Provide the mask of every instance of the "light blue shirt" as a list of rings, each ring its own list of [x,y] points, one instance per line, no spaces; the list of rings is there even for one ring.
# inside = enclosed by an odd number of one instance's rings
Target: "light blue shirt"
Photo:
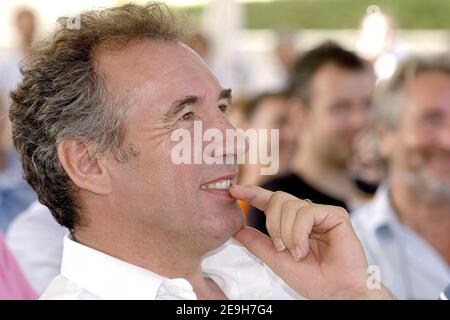
[[[17,155],[13,150],[8,150],[6,153],[6,168],[0,172],[0,229],[5,233],[10,223],[16,216],[27,208],[36,197],[35,193],[23,178],[23,172]]]
[[[446,289],[441,293],[440,298],[442,300],[449,300],[450,298],[450,285],[448,285]]]
[[[370,265],[374,265],[379,272],[374,274],[398,299],[437,299],[446,286],[450,283],[450,267],[439,254],[421,237],[399,221],[391,203],[387,185],[381,185],[375,196],[369,203],[352,213],[352,222],[355,230],[363,245]]]

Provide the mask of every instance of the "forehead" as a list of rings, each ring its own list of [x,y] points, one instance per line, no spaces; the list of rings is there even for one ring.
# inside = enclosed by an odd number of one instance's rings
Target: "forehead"
[[[217,81],[199,56],[190,49],[176,41],[154,40],[138,40],[123,47],[113,48],[103,48],[96,50],[94,55],[97,69],[106,81],[108,88],[112,92],[120,92],[138,95],[145,93],[154,99],[168,91],[175,93],[181,91],[203,86],[218,86]]]
[[[439,71],[428,71],[420,74],[407,84],[406,91],[407,103],[412,105],[416,108],[437,108],[437,107],[450,109],[450,75]]]
[[[270,114],[286,113],[286,109],[288,105],[288,104],[285,98],[277,96],[272,96],[274,97],[268,97],[259,102],[258,106],[257,107],[257,113],[272,113]]]
[[[374,82],[369,72],[365,70],[354,70],[346,69],[330,63],[323,66],[317,71],[312,80],[311,85],[312,91],[322,94],[327,94],[339,97],[340,95],[355,94],[362,94],[367,95],[373,88]]]

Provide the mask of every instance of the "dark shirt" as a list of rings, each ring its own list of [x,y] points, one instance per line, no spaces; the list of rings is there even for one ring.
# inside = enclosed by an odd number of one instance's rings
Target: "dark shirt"
[[[288,173],[269,181],[262,185],[263,188],[273,191],[281,191],[289,193],[301,199],[308,199],[315,203],[343,207],[348,211],[348,208],[344,201],[330,196],[318,190],[304,180],[299,176],[293,173]],[[259,210],[251,206],[248,216],[248,225],[261,231],[267,234],[265,215]],[[355,181],[356,185],[361,189],[360,182]]]

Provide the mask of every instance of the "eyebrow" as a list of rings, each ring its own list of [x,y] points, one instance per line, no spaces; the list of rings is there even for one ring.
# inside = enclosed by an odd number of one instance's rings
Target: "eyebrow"
[[[183,98],[178,100],[174,101],[171,106],[164,116],[166,118],[171,118],[175,116],[181,112],[186,106],[188,104],[195,104],[198,102],[199,98],[196,96],[187,96]],[[232,104],[231,103],[232,95],[232,89],[226,88],[228,89],[222,89],[218,97],[218,101],[221,100],[226,99],[228,103]]]
[[[224,89],[220,92],[218,100],[226,99],[227,100],[231,103],[232,95],[232,89],[228,88],[226,89]]]

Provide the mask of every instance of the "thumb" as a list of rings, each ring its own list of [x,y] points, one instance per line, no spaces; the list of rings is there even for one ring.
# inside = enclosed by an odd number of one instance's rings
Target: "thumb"
[[[271,238],[262,233],[257,230],[250,227],[244,227],[234,235],[234,238],[240,242],[244,246],[254,255],[260,259],[270,267],[272,267],[276,260],[277,255],[282,253],[278,252],[274,246]]]

